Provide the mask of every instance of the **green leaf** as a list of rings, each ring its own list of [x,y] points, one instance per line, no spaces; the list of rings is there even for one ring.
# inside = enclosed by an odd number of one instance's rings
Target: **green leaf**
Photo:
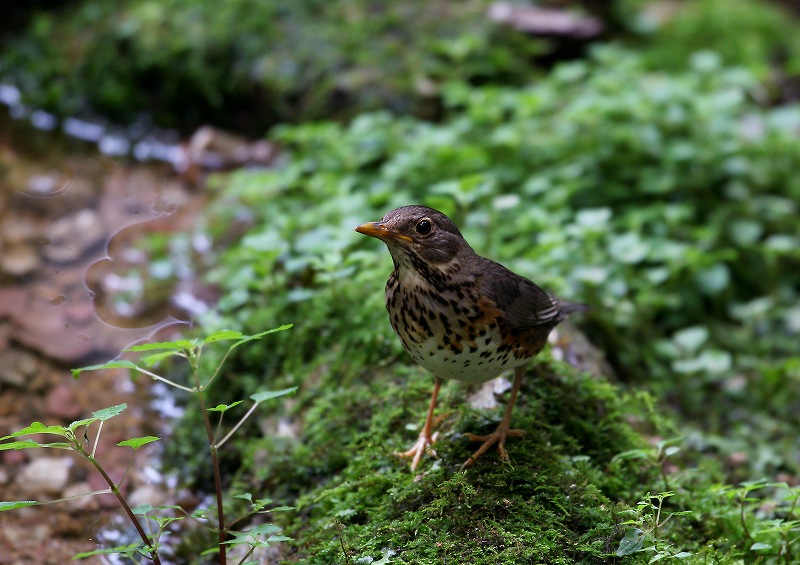
[[[614,461],[622,460],[643,459],[648,459],[651,455],[651,450],[641,449],[635,449],[633,450],[629,450],[618,453],[613,458]]]
[[[229,348],[231,350],[249,341],[260,339],[266,335],[277,332],[284,331],[292,327],[294,324],[286,324],[276,328],[245,337],[231,345]]]
[[[255,536],[270,535],[281,531],[281,528],[273,524],[263,523],[256,526],[246,531],[247,534]]]
[[[0,451],[5,450],[17,450],[42,447],[42,445],[32,440],[23,440],[19,441],[4,443],[0,443]]]
[[[204,339],[203,344],[226,340],[241,339],[249,336],[237,331],[229,330],[223,330],[211,334]]]
[[[133,346],[123,351],[136,352],[163,350],[168,350],[178,352],[194,349],[198,344],[197,340],[175,340],[177,341],[165,342],[147,343]]]
[[[35,505],[39,503],[36,501],[0,501],[0,511],[12,510],[16,509]]]
[[[160,440],[161,438],[154,436],[143,436],[122,441],[116,444],[119,446],[124,446],[133,448],[134,450],[140,447],[156,441]]]
[[[39,422],[34,422],[29,426],[4,437],[0,438],[0,441],[7,439],[24,435],[39,434],[44,433],[49,434],[53,434],[62,436],[66,436],[67,428],[60,426],[47,426]]]
[[[713,295],[720,292],[726,288],[731,280],[730,271],[726,264],[722,263],[717,263],[696,273],[695,279],[701,291],[707,294]]]
[[[282,396],[293,393],[297,390],[298,386],[288,388],[276,391],[263,391],[252,395],[249,397],[257,403],[260,403],[266,400]]]
[[[708,329],[702,326],[692,326],[681,330],[674,333],[672,338],[675,343],[682,349],[689,352],[695,352],[709,339],[709,333]]]
[[[240,400],[241,401],[236,401],[230,404],[220,404],[215,407],[206,409],[209,411],[212,412],[224,412],[231,408],[236,406],[244,402]]]
[[[170,351],[164,351],[143,357],[140,359],[141,363],[150,368],[163,359],[175,356],[183,356],[181,351],[168,350]]]
[[[98,420],[105,421],[120,414],[127,408],[127,404],[123,403],[118,405],[103,409],[93,412],[92,416]]]
[[[143,516],[155,509],[152,505],[146,503],[138,505],[131,509],[135,515]]]
[[[131,361],[122,359],[124,360],[114,360],[106,363],[88,366],[71,370],[73,377],[77,379],[80,374],[85,371],[94,371],[99,370],[121,368],[136,369],[137,365]]]
[[[71,560],[78,560],[97,555],[113,555],[117,554],[124,555],[132,555],[140,550],[145,554],[149,553],[145,546],[141,542],[125,545],[79,553],[73,556]]]
[[[772,548],[772,545],[767,543],[760,542],[756,542],[751,545],[750,548],[751,551],[756,551],[770,549]]]
[[[650,251],[650,246],[646,242],[642,240],[639,234],[635,232],[628,232],[623,234],[615,236],[610,240],[608,251],[611,257],[622,263],[631,264],[638,263],[645,259]]]
[[[618,556],[626,556],[640,551],[643,549],[644,533],[641,529],[633,528],[628,530],[622,539],[615,553]]]
[[[83,426],[87,426],[97,421],[97,418],[87,418],[75,421],[69,424],[68,428],[74,433],[76,429]]]

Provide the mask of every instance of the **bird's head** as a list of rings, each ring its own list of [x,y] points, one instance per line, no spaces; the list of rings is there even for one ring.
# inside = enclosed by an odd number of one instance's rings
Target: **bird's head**
[[[454,223],[444,214],[434,209],[418,205],[411,205],[398,208],[388,212],[380,221],[367,223],[357,226],[354,231],[382,240],[386,244],[396,263],[402,266],[408,265],[417,266],[420,260],[427,266],[441,268],[450,263],[457,255],[466,253],[470,255],[474,253]]]

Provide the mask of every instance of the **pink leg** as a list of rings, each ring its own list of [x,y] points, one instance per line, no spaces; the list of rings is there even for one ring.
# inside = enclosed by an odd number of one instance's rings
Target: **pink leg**
[[[480,441],[484,442],[474,454],[462,465],[461,470],[463,470],[470,466],[493,445],[497,444],[497,449],[501,459],[505,461],[509,458],[504,446],[507,437],[521,437],[525,435],[526,431],[518,429],[509,429],[513,409],[521,384],[525,371],[524,366],[519,366],[515,372],[515,377],[511,394],[504,417],[494,432],[486,436],[479,436],[472,434],[467,434],[470,441]]]
[[[432,435],[433,417],[440,388],[443,380],[435,376],[435,383],[424,426],[415,444],[408,450],[404,452],[396,452],[395,455],[402,457],[413,457],[410,470],[414,471],[418,465],[422,456],[426,451],[430,451],[434,455],[436,453],[428,448],[436,441],[436,434]]]

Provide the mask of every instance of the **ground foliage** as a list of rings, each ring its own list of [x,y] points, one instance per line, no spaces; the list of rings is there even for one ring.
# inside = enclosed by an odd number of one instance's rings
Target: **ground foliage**
[[[556,58],[581,55],[585,41],[571,38],[567,29],[561,38],[534,38],[491,21],[487,14],[491,0],[403,2],[292,0],[227,0],[222,3],[205,0],[87,0],[65,2],[31,2],[10,11],[0,56],[0,79],[20,87],[25,104],[67,116],[74,115],[110,118],[119,124],[134,124],[133,134],[152,124],[189,130],[208,123],[259,135],[271,124],[325,118],[346,119],[366,110],[384,109],[431,118],[441,116],[441,86],[454,79],[476,84],[522,85],[538,79]],[[603,38],[623,41],[642,51],[652,69],[684,70],[690,54],[704,48],[719,52],[726,64],[747,66],[766,88],[764,96],[776,100],[797,99],[800,81],[800,47],[795,18],[777,3],[764,0],[697,0],[681,2],[572,0],[557,3],[562,10],[599,17],[605,28]]]
[[[631,40],[645,59],[646,63],[653,68],[673,71],[685,69],[688,58],[695,52],[701,50],[713,50],[721,57],[725,65],[747,67],[766,89],[762,94],[765,100],[798,100],[800,79],[800,36],[797,32],[798,20],[797,8],[791,12],[779,2],[763,0],[730,1],[724,0],[699,0],[661,5],[665,10],[661,17],[641,18],[638,26],[641,34]]]
[[[255,0],[135,0],[121,4],[115,0],[87,0],[56,11],[38,12],[27,29],[0,58],[0,77],[19,86],[28,104],[63,114],[101,114],[125,125],[147,113],[161,126],[187,128],[209,123],[259,135],[271,124],[335,116],[342,119],[359,110],[389,108],[402,113],[437,114],[438,84],[456,77],[472,81],[522,83],[535,71],[533,56],[547,52],[548,45],[493,25],[484,15],[490,1],[380,2],[357,0],[342,2]]]
[[[436,544],[443,527],[452,532],[446,543],[475,550],[483,539],[509,563],[535,559],[518,551],[535,537],[538,549],[567,562],[601,558],[609,553],[661,559],[673,556],[705,562],[784,562],[797,552],[796,480],[800,465],[794,445],[798,421],[800,362],[795,344],[800,327],[800,245],[797,222],[800,111],[793,107],[763,109],[754,100],[761,86],[746,70],[725,68],[711,52],[694,55],[688,72],[667,74],[648,71],[641,59],[614,48],[602,48],[588,61],[562,65],[535,87],[519,89],[451,84],[446,92],[448,115],[440,125],[378,113],[361,115],[348,125],[317,123],[275,129],[272,136],[287,152],[276,169],[217,177],[218,201],[207,220],[209,229],[247,225],[247,233],[236,246],[220,249],[209,278],[223,290],[220,306],[205,324],[255,329],[292,321],[295,329],[275,338],[266,352],[248,350],[239,357],[232,388],[268,381],[302,386],[296,401],[284,408],[299,430],[297,440],[267,428],[267,438],[241,446],[247,460],[239,479],[261,481],[277,499],[299,497],[301,517],[289,527],[301,556],[327,555],[340,561],[437,562],[450,550]],[[620,379],[611,408],[595,382],[552,365],[579,398],[603,399],[604,409],[589,414],[548,397],[564,384],[558,377],[534,378],[515,417],[533,432],[512,449],[513,467],[498,467],[489,458],[466,476],[451,473],[469,451],[454,432],[480,416],[468,411],[443,425],[450,434],[439,445],[442,461],[415,483],[387,453],[415,435],[397,428],[420,420],[431,381],[420,370],[400,370],[407,362],[387,323],[381,290],[392,263],[380,244],[352,233],[352,227],[406,202],[426,203],[450,214],[478,252],[500,260],[559,295],[587,302],[595,309],[581,325],[606,354]],[[501,520],[489,523],[501,495],[515,506],[563,511],[552,536],[533,524],[522,532]],[[644,417],[643,434],[672,440],[638,447],[620,414],[642,412],[624,389],[649,390],[668,418]],[[422,544],[411,535],[413,520],[428,520]],[[442,401],[445,412],[463,404],[460,391]],[[581,486],[576,501],[556,486],[574,483]],[[566,420],[586,429],[548,434]],[[481,521],[478,530],[467,530],[468,516]],[[612,471],[608,462],[628,462]]]

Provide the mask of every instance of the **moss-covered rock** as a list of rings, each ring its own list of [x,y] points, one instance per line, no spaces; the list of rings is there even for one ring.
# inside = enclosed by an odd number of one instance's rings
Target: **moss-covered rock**
[[[391,380],[387,370],[373,378],[383,381],[381,396],[352,389],[320,393],[318,400],[332,414],[344,414],[344,405],[358,397],[357,404],[348,406],[347,417],[330,419],[327,427],[313,427],[302,440],[322,449],[314,454],[301,448],[293,462],[299,467],[315,466],[333,452],[343,467],[318,486],[310,482],[299,500],[299,512],[287,531],[297,542],[293,561],[304,563],[366,563],[389,555],[392,563],[549,563],[602,562],[616,550],[623,535],[621,501],[633,498],[655,470],[613,459],[620,452],[647,447],[633,424],[652,425],[644,404],[603,381],[556,362],[546,362],[529,371],[513,419],[513,425],[529,431],[524,438],[509,440],[510,463],[502,463],[493,450],[464,472],[457,470],[475,448],[460,432],[464,430],[480,433],[491,432],[501,415],[501,410],[475,411],[464,406],[465,386],[456,382],[445,385],[439,411],[441,436],[436,445],[438,459],[424,458],[417,475],[391,453],[416,437],[414,430],[404,430],[403,424],[419,422],[423,415],[430,376],[409,375],[409,382]]]

